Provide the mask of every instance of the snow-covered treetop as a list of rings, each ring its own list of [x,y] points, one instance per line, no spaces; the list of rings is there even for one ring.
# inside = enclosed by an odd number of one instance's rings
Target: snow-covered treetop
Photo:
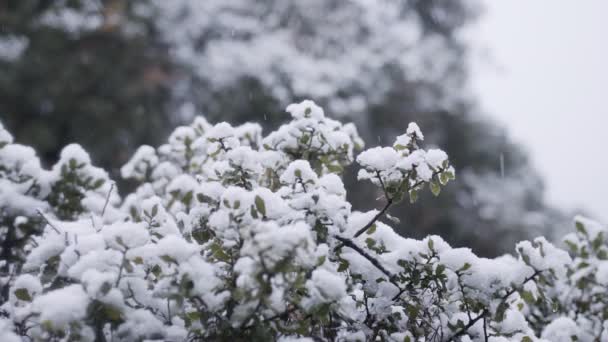
[[[148,5],[142,5],[142,11],[158,14],[158,26],[165,41],[172,46],[175,57],[193,69],[194,73],[212,87],[219,89],[235,84],[240,78],[257,78],[273,96],[283,102],[303,96],[309,96],[326,102],[334,114],[343,115],[363,112],[370,102],[377,101],[389,90],[392,77],[403,76],[412,80],[434,80],[447,87],[445,73],[450,71],[450,58],[444,58],[435,51],[452,49],[460,40],[453,34],[449,42],[425,30],[424,18],[412,8],[424,7],[403,0],[355,1],[329,1],[323,0],[289,1],[266,0],[253,3],[247,0],[211,1],[185,0],[154,0],[152,8]],[[451,8],[431,5],[433,21],[443,23],[451,27],[458,27],[457,18],[463,12],[473,11],[473,3],[465,1]]]
[[[16,143],[0,125],[0,198],[1,274],[0,337],[1,341],[44,340],[122,341],[145,340],[184,341],[190,340],[373,341],[596,341],[608,339],[605,310],[608,303],[608,249],[605,226],[577,217],[577,231],[564,239],[569,251],[562,250],[543,238],[521,242],[515,247],[515,254],[493,259],[479,258],[466,248],[453,248],[436,235],[418,241],[400,236],[385,221],[386,211],[407,197],[412,202],[427,186],[435,196],[456,176],[447,155],[439,149],[423,150],[424,135],[414,122],[391,146],[368,149],[354,156],[364,146],[354,126],[327,118],[323,110],[310,100],[286,107],[292,120],[265,136],[255,123],[235,127],[225,122],[212,125],[199,116],[189,126],[177,127],[164,146],[141,146],[120,173],[138,184],[136,190],[121,197],[105,171],[92,165],[90,156],[76,144],[65,147],[57,164],[49,170],[42,168],[34,150]],[[341,176],[343,169],[355,161],[360,165],[359,180],[373,182],[383,194],[383,209],[363,213],[352,209]]]

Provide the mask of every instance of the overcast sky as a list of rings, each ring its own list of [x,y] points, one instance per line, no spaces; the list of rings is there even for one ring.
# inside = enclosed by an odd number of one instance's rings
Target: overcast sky
[[[608,0],[522,0],[496,1],[486,0],[486,13],[472,31],[478,47],[473,70],[473,87],[485,111],[505,124],[514,139],[527,147],[536,166],[546,178],[549,200],[556,205],[570,209],[584,207],[604,223],[608,221]],[[485,62],[484,52],[488,52],[492,63]]]

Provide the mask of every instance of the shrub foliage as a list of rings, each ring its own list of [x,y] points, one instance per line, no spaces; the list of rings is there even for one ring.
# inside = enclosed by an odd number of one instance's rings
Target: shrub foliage
[[[157,148],[141,146],[121,171],[123,177],[138,182],[136,190],[121,198],[105,171],[92,165],[88,154],[78,145],[65,146],[58,163],[49,170],[43,169],[33,149],[14,143],[11,135],[0,126],[0,202],[1,272],[0,341],[130,341],[153,340],[178,341],[270,341],[606,341],[608,337],[608,247],[605,227],[583,218],[576,218],[576,231],[566,237],[563,249],[542,238],[518,243],[514,254],[492,259],[479,258],[466,248],[452,248],[437,235],[419,241],[398,236],[389,224],[401,224],[386,213],[390,207],[415,201],[422,190],[439,194],[456,174],[443,150],[421,148],[425,136],[413,122],[392,146],[368,149],[354,156],[364,146],[354,126],[330,119],[310,100],[286,107],[292,120],[265,137],[257,123],[234,127],[226,123],[212,125],[200,116],[189,126],[178,127],[165,144]],[[381,209],[362,213],[351,209],[341,177],[343,169],[355,161],[361,166],[358,179],[376,184],[384,204]]]

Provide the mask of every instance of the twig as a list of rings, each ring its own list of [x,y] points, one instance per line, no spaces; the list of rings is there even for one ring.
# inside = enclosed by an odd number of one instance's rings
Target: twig
[[[379,212],[363,227],[358,230],[354,235],[354,237],[358,237],[361,235],[376,223],[386,212],[390,207],[392,205],[393,201],[392,199],[388,199],[387,203],[385,205],[380,212]],[[335,250],[338,250],[346,245],[342,240],[338,239],[339,240],[343,242],[339,244],[339,245],[335,247]]]
[[[484,339],[485,342],[488,342],[489,336],[488,338],[487,327],[487,321],[485,316],[484,315],[483,322]]]
[[[59,234],[61,234],[61,231],[50,222],[42,212],[38,209],[36,209],[37,212],[41,217],[47,224],[48,225]]]
[[[102,211],[101,216],[103,218],[107,207],[110,199],[110,196],[114,188],[114,183],[112,182],[105,201]]]
[[[339,236],[335,236],[336,239],[340,241],[346,246],[354,250],[369,261],[379,270],[391,279],[394,276],[379,263],[379,261],[374,258],[365,251],[360,247],[356,245],[353,241]]]
[[[354,237],[358,237],[361,235],[371,227],[378,220],[384,215],[393,203],[393,200],[389,198],[387,202],[380,212],[377,213],[372,220],[371,220],[363,227],[357,231],[354,235]]]
[[[395,286],[402,293],[401,287],[395,280],[395,276],[383,266],[381,265],[379,261],[372,256],[360,247],[355,244],[352,240],[338,236],[335,236],[336,239],[342,242],[342,244],[352,249],[358,253],[366,259],[375,267],[388,277],[389,282]]]
[[[456,333],[449,338],[448,341],[454,341],[454,339],[463,335],[474,325],[480,320],[490,313],[486,307],[479,315],[472,320],[470,320],[468,324]],[[502,297],[500,302],[498,306],[499,307],[505,303],[509,297],[525,284],[532,280],[542,272],[541,270],[536,270],[531,276],[527,277],[519,287],[515,287],[510,290]]]
[[[363,227],[357,231],[354,235],[354,237],[358,237],[366,231],[377,221],[385,214],[392,205],[394,203],[393,198],[388,197],[385,186],[380,175],[378,173],[378,179],[379,179],[386,197],[387,198],[387,202],[383,208]],[[414,184],[408,187],[407,193],[410,189],[414,189],[426,182],[421,180]],[[444,168],[439,168],[437,171],[433,172],[433,177],[444,171]],[[344,245],[340,245],[336,248],[342,247]]]
[[[120,266],[119,267],[119,272],[115,283],[115,287],[118,287],[120,283],[122,276],[124,265],[126,261],[126,251],[127,253],[126,249],[123,253],[123,255]]]

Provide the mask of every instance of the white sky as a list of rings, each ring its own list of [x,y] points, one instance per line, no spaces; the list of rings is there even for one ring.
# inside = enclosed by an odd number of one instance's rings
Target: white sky
[[[608,222],[608,0],[485,0],[485,13],[471,33],[479,48],[473,63],[473,88],[487,114],[495,117],[507,126],[512,137],[527,148],[536,167],[545,177],[550,202],[566,209],[584,208],[603,222]],[[484,53],[488,53],[492,63],[488,63]]]

